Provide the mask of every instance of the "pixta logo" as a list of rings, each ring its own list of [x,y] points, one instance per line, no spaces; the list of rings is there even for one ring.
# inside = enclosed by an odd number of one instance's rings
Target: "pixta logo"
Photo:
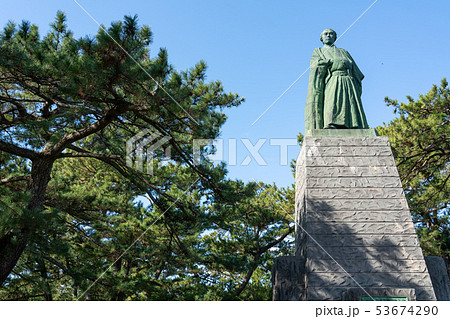
[[[288,147],[293,146],[299,147],[296,139],[290,138],[274,138],[268,139],[262,138],[253,143],[248,138],[237,139],[231,138],[229,139],[192,139],[192,148],[193,152],[192,156],[193,164],[198,165],[204,160],[212,161],[217,163],[224,162],[229,166],[247,166],[253,161],[259,166],[265,166],[269,165],[261,152],[264,147],[272,147],[264,153],[272,158],[272,165],[289,166]],[[150,129],[145,129],[129,139],[126,143],[126,164],[130,167],[147,174],[153,175],[155,153],[159,152],[159,165],[171,159],[171,148],[169,144],[164,150],[164,146],[172,137],[165,136],[158,132],[152,133]],[[276,165],[273,161],[274,157],[279,159]]]
[[[130,167],[153,176],[153,160],[155,151],[160,148],[169,141],[171,137],[162,135],[161,133],[157,132],[152,133],[150,129],[145,129],[135,135],[126,142],[126,164]],[[171,148],[170,146],[164,149],[165,158],[170,159]],[[144,167],[144,162],[147,165]]]
[[[279,157],[279,165],[284,166],[290,165],[289,164],[288,150],[289,146],[298,146],[297,140],[292,138],[273,138],[269,139],[261,138],[254,143],[247,138],[237,139],[232,138],[228,139],[217,139],[213,140],[203,139],[197,139],[193,141],[193,157],[195,165],[201,163],[201,151],[203,147],[212,147],[215,151],[205,157],[209,160],[219,162],[225,161],[228,166],[247,166],[254,160],[258,166],[266,166],[268,165],[266,160],[261,152],[262,148],[268,146],[274,149],[269,151],[272,155],[277,154]],[[242,161],[238,160],[238,154],[245,157]]]

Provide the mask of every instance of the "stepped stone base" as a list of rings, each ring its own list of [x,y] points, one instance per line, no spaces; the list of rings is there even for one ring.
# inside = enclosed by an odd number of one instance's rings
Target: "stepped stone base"
[[[378,296],[405,297],[409,300],[436,300],[435,294],[414,227],[389,143],[387,137],[369,136],[347,136],[343,137],[323,136],[304,137],[302,149],[296,164],[296,255],[276,260],[273,271],[274,280],[274,300],[359,300],[363,296]],[[286,291],[283,287],[290,287]]]

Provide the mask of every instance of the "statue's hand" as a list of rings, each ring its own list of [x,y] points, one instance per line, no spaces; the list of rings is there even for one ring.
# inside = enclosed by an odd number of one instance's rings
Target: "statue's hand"
[[[317,63],[318,66],[330,66],[332,64],[331,60],[327,59],[328,60],[323,59],[319,59]]]

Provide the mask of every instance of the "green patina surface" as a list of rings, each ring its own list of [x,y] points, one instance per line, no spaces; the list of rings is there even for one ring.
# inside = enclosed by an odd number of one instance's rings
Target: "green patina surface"
[[[378,136],[377,130],[373,129],[309,129],[311,130],[306,130],[305,135],[305,136],[314,137],[344,137],[349,136],[347,137],[366,136]]]
[[[306,104],[305,109],[305,126],[306,130],[313,129],[334,128],[365,129],[369,128],[363,108],[361,99],[363,74],[350,54],[345,50],[334,46],[337,37],[336,32],[330,29],[326,29],[322,33],[320,38],[324,45],[322,48],[316,48],[313,52],[310,64],[310,72]]]
[[[368,296],[364,295],[360,297],[360,301],[408,301],[408,298],[404,296]]]

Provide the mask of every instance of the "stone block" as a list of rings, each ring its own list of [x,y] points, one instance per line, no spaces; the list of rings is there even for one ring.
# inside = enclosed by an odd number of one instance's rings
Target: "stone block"
[[[307,200],[307,210],[334,210],[338,211],[341,210],[345,211],[350,210],[364,210],[368,211],[389,210],[403,210],[409,208],[407,204],[406,198],[402,198],[398,199],[385,199],[381,200],[377,199],[339,199],[317,200]]]
[[[419,273],[427,271],[427,267],[422,263],[417,260],[399,259],[392,259],[388,260],[378,259],[368,259],[362,260],[356,263],[352,260],[342,259],[337,260],[327,259],[308,259],[306,262],[306,269],[311,272],[318,273],[324,272],[337,273],[343,272],[356,273],[362,273],[397,272],[400,268],[406,273],[419,272]]]
[[[416,296],[415,289],[411,288],[369,288],[365,289],[361,288],[350,288],[343,292],[342,297],[342,301],[358,301],[362,299],[360,298],[364,296],[373,297],[404,297],[408,298],[408,301],[416,301]]]
[[[397,169],[394,167],[368,166],[370,167],[311,167],[307,172],[307,177],[351,177],[355,178],[360,177],[397,177],[398,175]]]
[[[366,188],[389,187],[402,187],[399,177],[382,177],[384,178],[372,177],[357,178],[347,177],[309,177],[306,181],[306,185],[310,188],[339,188],[343,187],[347,188],[350,187],[361,188],[368,187]]]
[[[273,300],[284,301],[293,301],[304,300],[306,299],[305,292],[305,277],[304,260],[291,256],[283,256],[275,259],[272,269],[272,274]]]
[[[416,235],[415,229],[411,222],[398,222],[394,223],[380,222],[348,222],[344,223],[332,222],[309,222],[303,227],[309,235],[315,237],[314,235],[321,234],[325,235],[334,234],[344,235],[351,234],[369,235],[374,234],[381,238],[382,235],[397,234],[407,235],[406,234]]]
[[[344,259],[352,260],[358,263],[362,260],[376,259],[379,260],[417,260],[417,262],[424,262],[423,259],[422,251],[416,247],[404,247],[400,246],[396,247],[352,247],[349,249],[342,249],[342,247],[328,247],[308,246],[306,249],[306,254],[307,258],[322,259],[333,259],[338,261]]]
[[[407,299],[415,302],[417,297],[414,288],[386,288],[378,287],[380,288],[364,287],[340,287],[322,288],[312,288],[308,289],[308,300],[315,301],[353,301],[360,300],[360,297],[368,295],[371,296],[394,296],[407,297]]]
[[[412,220],[409,210],[394,210],[372,211],[363,211],[359,210],[345,211],[323,210],[309,210],[306,216],[306,222],[315,222],[320,221],[325,222],[329,221],[342,222],[390,222],[407,221],[411,222]]]
[[[373,235],[358,232],[352,235],[339,233],[332,235],[329,234],[313,235],[314,240],[308,240],[308,245],[310,246],[319,245],[325,247],[386,247],[409,246],[415,246],[419,245],[419,241],[415,233],[407,235],[389,234],[384,234],[384,233]]]
[[[431,279],[433,287],[436,297],[438,301],[450,301],[450,292],[449,279],[445,262],[442,257],[434,256],[424,256],[425,260]]]
[[[383,136],[377,137],[355,137],[351,138],[339,137],[331,137],[327,138],[321,137],[309,137],[304,139],[302,145],[304,148],[315,146],[366,146],[370,147],[379,146],[386,146],[390,147],[389,141],[387,137]]]
[[[330,157],[318,156],[320,157],[306,157],[305,161],[307,166],[314,167],[318,166],[331,167],[368,167],[372,166],[391,167],[395,167],[395,162],[392,156],[379,156],[375,157],[371,156],[361,157],[348,157],[344,156]]]
[[[321,188],[313,189],[315,188],[308,189],[308,198],[313,199],[324,199],[322,200],[331,199],[390,199],[402,199],[404,196],[404,192],[402,188],[387,188],[379,187],[377,188],[340,188],[336,189],[332,188]]]
[[[436,301],[436,299],[434,291],[432,286],[428,287],[417,287],[415,288],[416,294],[416,300],[419,301]]]
[[[359,287],[355,287],[351,288],[321,289],[323,288],[312,289],[311,293],[308,292],[308,300],[339,300],[344,301],[348,300],[353,297],[347,295],[349,290],[360,290],[361,292],[359,296],[363,295],[367,295],[367,291],[370,295],[377,296],[387,296],[382,291],[388,290],[390,296],[407,296],[408,300],[415,301],[426,301],[433,300],[434,296],[433,292],[431,287],[425,288],[420,287],[412,288],[380,288],[364,287],[363,286],[364,290]],[[377,290],[381,291],[377,295]],[[412,293],[408,296],[408,291]],[[327,299],[319,299],[321,298],[329,298]]]
[[[362,273],[345,273],[309,273],[307,277],[308,287],[353,287],[357,286],[368,287],[390,287],[394,288],[405,287],[415,287],[419,286],[424,287],[429,284],[429,277],[428,273],[407,273],[399,272],[377,273],[372,273],[369,275]]]
[[[380,156],[390,156],[391,152],[390,148],[381,146],[366,147],[362,146],[312,146],[306,149],[306,157],[357,157]]]

